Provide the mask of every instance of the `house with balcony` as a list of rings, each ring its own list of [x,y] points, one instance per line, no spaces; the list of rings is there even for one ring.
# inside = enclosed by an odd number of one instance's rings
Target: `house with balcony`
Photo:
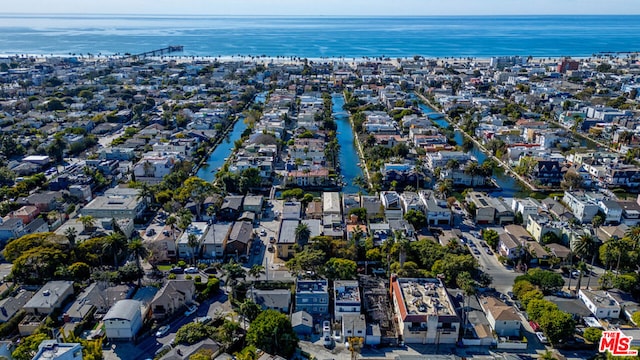
[[[394,275],[391,279],[391,294],[394,311],[396,315],[400,335],[406,344],[455,344],[458,340],[460,322],[449,294],[440,280],[429,278],[399,278]]]
[[[164,155],[156,155],[150,154],[144,156],[134,167],[133,172],[136,178],[136,180],[150,184],[158,184],[166,175],[170,174],[177,160],[174,156]]]
[[[326,279],[312,280],[303,280],[299,279],[296,283],[295,304],[295,311],[304,311],[315,317],[320,317],[328,314],[329,304],[328,282]]]
[[[603,199],[598,201],[598,208],[605,214],[604,224],[616,224],[620,223],[622,219],[623,209],[618,203],[617,201],[611,200],[605,200]]]
[[[395,219],[397,220],[402,219],[403,216],[402,205],[399,194],[394,191],[384,191],[380,192],[380,196],[381,202],[384,207],[384,215],[388,220]]]
[[[558,238],[562,238],[562,223],[554,220],[551,216],[545,213],[538,214],[530,214],[526,222],[526,229],[531,235],[533,239],[539,242],[542,242],[542,239],[545,234],[551,232],[555,234]]]
[[[494,223],[496,210],[494,207],[492,199],[485,194],[478,192],[472,191],[467,194],[465,201],[469,204],[473,203],[475,210],[475,222],[478,224],[490,224]]]
[[[224,244],[230,233],[233,225],[231,222],[218,222],[209,226],[209,228],[204,237],[202,244],[202,257],[209,259],[219,259],[223,258],[225,249]]]
[[[479,302],[487,318],[491,327],[499,337],[520,336],[520,332],[522,324],[521,318],[514,307],[506,304],[495,297],[487,296],[485,297],[480,297]]]
[[[360,288],[357,280],[334,280],[334,318],[337,322],[342,320],[343,315],[348,314],[360,314],[361,310],[361,305]]]
[[[27,314],[18,326],[19,331],[22,336],[31,335],[40,327],[48,315],[49,315],[55,310],[60,308],[69,297],[73,295],[73,281],[50,281],[43,286],[22,308]]]
[[[96,219],[106,218],[109,219],[117,219],[124,218],[134,220],[142,216],[147,207],[145,200],[138,197],[138,190],[134,189],[136,191],[130,192],[118,191],[109,193],[105,191],[105,195],[96,197],[84,207],[80,210],[80,214],[84,216],[91,216]]]
[[[209,226],[207,222],[192,222],[189,226],[180,236],[176,242],[177,246],[177,250],[179,258],[188,261],[195,257],[198,257],[200,253],[200,248],[207,232],[208,232]],[[189,243],[189,236],[191,235],[195,236],[198,245],[194,248],[191,247]]]
[[[581,191],[565,191],[563,201],[572,212],[576,219],[582,223],[589,223],[598,212],[599,208],[596,200],[585,193]]]

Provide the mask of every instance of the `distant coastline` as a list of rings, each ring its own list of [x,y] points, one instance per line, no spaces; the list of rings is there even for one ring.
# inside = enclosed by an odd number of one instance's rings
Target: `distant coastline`
[[[640,15],[578,15],[452,16],[304,16],[256,16],[162,15],[0,14],[0,54],[46,54],[50,55],[101,54],[113,55],[139,52],[175,44],[185,45],[185,52],[181,55],[213,58],[236,56],[297,57],[310,59],[379,57],[408,58],[417,55],[429,58],[458,57],[488,58],[492,56],[573,57],[587,57],[603,51],[612,52],[640,51]]]

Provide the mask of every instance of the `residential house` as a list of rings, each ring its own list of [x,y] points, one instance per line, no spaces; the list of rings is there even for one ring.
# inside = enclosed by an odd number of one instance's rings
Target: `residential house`
[[[225,243],[224,242],[225,253],[229,256],[233,256],[248,255],[250,250],[254,235],[252,222],[238,221],[233,225]]]
[[[477,224],[492,224],[495,220],[495,210],[492,199],[485,194],[478,192],[472,191],[467,194],[465,201],[466,200],[468,204],[472,204],[475,208],[475,220]]]
[[[285,180],[285,186],[289,185],[293,186],[304,187],[322,187],[330,184],[329,175],[329,170],[325,168],[309,170],[307,169],[303,170],[299,170],[289,171]]]
[[[176,242],[176,234],[179,233],[179,229],[174,229],[170,226],[166,225],[156,234],[150,238],[149,237],[143,238],[143,242],[150,251],[155,261],[162,262],[172,262],[176,260],[177,253]]]
[[[24,227],[24,231],[25,235],[28,234],[47,232],[50,230],[48,225],[46,221],[42,218],[39,217],[32,221]]]
[[[348,314],[360,314],[361,310],[361,305],[360,288],[357,280],[334,280],[334,318],[337,322],[342,320],[343,315]]]
[[[33,221],[40,213],[40,210],[36,206],[30,205],[26,205],[16,210],[11,212],[8,214],[9,218],[20,219],[24,225],[26,225]]]
[[[16,294],[12,296],[8,296],[0,301],[0,323],[4,323],[10,320],[14,315],[20,311],[23,307],[32,297],[34,293],[30,291],[21,290]]]
[[[111,340],[117,340],[130,341],[135,340],[136,336],[143,324],[141,310],[142,302],[135,300],[125,299],[115,303],[103,318],[104,325],[105,327],[106,337]]]
[[[323,215],[335,215],[342,216],[341,202],[340,193],[338,192],[323,192],[322,198],[323,200]]]
[[[33,356],[32,360],[83,360],[83,349],[81,343],[61,343],[56,340],[44,340],[39,344],[37,353]]]
[[[84,207],[80,210],[80,214],[86,216],[91,216],[97,219],[101,218],[114,219],[124,218],[134,220],[141,217],[146,209],[146,203],[144,199],[138,197],[138,190],[134,188],[134,191],[128,192],[118,190],[110,193],[106,192],[104,196],[97,196]]]
[[[531,174],[531,177],[542,184],[548,186],[555,186],[561,183],[562,177],[561,167],[560,163],[556,160],[546,160],[538,159]]]
[[[571,210],[576,219],[582,223],[586,223],[591,222],[594,216],[598,213],[599,209],[596,201],[592,198],[588,196],[583,192],[579,192],[565,191],[563,201]]]
[[[209,226],[207,222],[192,222],[189,226],[181,235],[176,242],[178,255],[180,259],[184,259],[188,261],[192,260],[192,258],[199,256],[201,246],[207,232],[208,232]],[[195,248],[191,246],[189,239],[190,235],[192,235],[196,237],[197,246]]]
[[[150,154],[144,156],[134,167],[133,172],[137,181],[153,184],[159,183],[166,175],[170,174],[176,162],[176,158],[172,156],[162,155],[154,155]]]
[[[323,203],[320,201],[311,201],[307,206],[305,212],[305,217],[308,219],[316,219],[321,220],[323,216],[322,210],[323,206],[322,207]]]
[[[276,256],[282,259],[286,259],[294,254],[294,248],[296,244],[296,238],[295,231],[299,223],[299,220],[283,220],[280,225],[280,229],[278,239],[277,238],[275,249]]]
[[[305,311],[297,311],[291,315],[291,324],[294,331],[299,337],[301,336],[305,337],[311,335],[313,330],[313,317]]]
[[[506,202],[499,198],[489,198],[495,210],[495,220],[494,218],[495,223],[501,225],[511,223],[513,223],[515,219],[514,213],[506,203]]]
[[[196,293],[194,282],[190,280],[168,280],[166,284],[158,291],[150,303],[150,307],[153,319],[160,320],[169,317],[189,304],[193,302]]]
[[[304,311],[314,316],[323,316],[328,314],[329,303],[328,282],[326,279],[312,280],[301,280],[299,279],[296,284],[295,303],[295,311]]]
[[[560,240],[562,237],[562,223],[553,220],[549,214],[543,213],[538,214],[530,214],[526,222],[526,229],[532,236],[535,241],[542,242],[543,237],[546,233],[553,232]]]
[[[618,319],[621,314],[621,308],[619,303],[605,290],[596,290],[580,289],[578,292],[578,297],[595,316],[600,319],[608,318],[613,319]]]
[[[391,295],[395,314],[398,322],[399,334],[407,344],[455,344],[458,340],[460,321],[457,315],[452,301],[446,289],[439,279],[427,278],[399,278],[394,275],[391,279]]]
[[[522,253],[522,248],[520,242],[517,241],[514,236],[509,233],[505,232],[499,234],[498,252],[503,256],[511,260],[517,259]]]
[[[619,205],[617,201],[611,200],[599,200],[598,203],[598,208],[605,214],[604,224],[618,224],[622,219],[623,212],[623,208]]]
[[[402,206],[399,194],[394,191],[384,191],[380,193],[380,197],[382,204],[384,207],[384,213],[385,217],[389,220],[394,219],[402,219],[403,215]]]
[[[229,195],[225,197],[222,205],[219,212],[220,217],[226,220],[231,221],[235,221],[241,214],[243,210],[242,206],[244,198],[244,196],[239,196]]]
[[[248,290],[247,297],[250,299],[264,310],[270,309],[279,311],[285,314],[289,314],[292,300],[292,295],[290,289],[257,289],[253,287]]]
[[[79,322],[93,314],[105,314],[116,301],[126,299],[134,289],[125,285],[121,285],[104,288],[97,283],[93,283],[86,287],[81,294],[77,296],[75,301],[67,307],[63,315],[65,322]]]
[[[282,220],[301,220],[301,214],[302,206],[300,202],[287,201],[283,204],[283,208],[281,216]]]
[[[360,200],[360,207],[367,209],[367,214],[368,218],[375,218],[384,215],[384,206],[382,205],[382,201],[380,197],[372,195],[361,195]]]
[[[425,206],[417,192],[410,192],[404,191],[400,196],[401,205],[404,212],[405,213],[411,210],[420,212],[425,213]]]
[[[499,337],[520,336],[521,323],[521,319],[516,310],[513,306],[509,306],[495,297],[488,297],[481,297],[479,300],[481,306],[486,315],[491,327]]]
[[[628,320],[632,320],[633,313],[640,311],[640,304],[637,302],[632,294],[616,289],[609,289],[608,294],[621,306],[621,315]],[[635,325],[640,325],[639,323]]]
[[[67,298],[73,294],[73,281],[50,281],[43,286],[22,308],[27,314],[18,326],[19,331],[22,336],[31,335],[41,326],[45,318],[55,310],[61,307]]]
[[[48,191],[46,192],[37,192],[28,196],[25,198],[19,198],[17,202],[22,205],[32,205],[37,207],[40,212],[48,212],[53,210],[57,210],[63,202],[64,195],[63,192],[57,191]]]
[[[537,214],[541,206],[537,200],[530,198],[522,199],[516,198],[512,199],[511,207],[512,211],[516,214],[520,213],[523,220],[524,226],[527,226],[528,216],[533,214],[533,215]]]
[[[264,202],[264,196],[260,195],[251,196],[253,195],[246,195],[244,199],[242,207],[243,207],[243,211],[248,211],[254,213],[260,219],[262,214],[262,209]]]
[[[0,217],[0,243],[5,243],[10,240],[18,238],[25,234],[25,229],[22,220],[17,218],[4,220]]]
[[[347,313],[343,315],[341,321],[341,335],[342,341],[348,341],[352,337],[360,337],[366,342],[367,326],[365,316],[364,314],[356,313]]]
[[[427,223],[430,225],[449,225],[452,221],[452,213],[448,206],[447,202],[444,200],[438,199],[432,191],[428,190],[420,190],[419,195],[420,199],[424,205],[424,207],[426,214]]]
[[[211,259],[219,259],[223,257],[225,248],[224,246],[226,238],[228,238],[232,228],[233,223],[229,222],[224,223],[222,222],[218,222],[209,226],[209,228],[204,237],[202,244],[202,254],[204,258]]]

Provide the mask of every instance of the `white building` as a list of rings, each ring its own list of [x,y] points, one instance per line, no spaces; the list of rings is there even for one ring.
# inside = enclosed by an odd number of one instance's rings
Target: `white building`
[[[480,297],[480,304],[486,315],[490,325],[497,335],[502,337],[507,336],[519,336],[521,325],[521,319],[513,306],[509,306],[498,299],[493,297]]]
[[[82,347],[80,343],[60,343],[56,340],[43,340],[38,347],[38,351],[32,360],[39,360],[43,359],[50,360],[83,360]]]
[[[354,280],[335,280],[334,283],[335,294],[334,301],[334,317],[336,321],[341,321],[344,314],[360,314],[361,310],[361,299],[358,281]]]
[[[200,248],[208,231],[209,227],[208,223],[204,222],[193,222],[181,235],[177,242],[177,246],[178,254],[181,259],[185,259],[190,260],[194,256],[199,256]],[[189,244],[189,235],[194,234],[197,239],[198,245],[196,248],[192,248]]]
[[[399,332],[405,343],[424,344],[454,344],[458,339],[460,322],[450,297],[440,280],[431,278],[398,278],[394,275],[391,280],[392,299],[395,313],[397,317]]]
[[[103,319],[105,326],[106,336],[108,339],[119,340],[134,340],[138,332],[142,326],[142,320],[141,309],[142,303],[136,300],[128,300],[121,300],[114,304],[104,317]]]
[[[594,290],[580,289],[578,293],[578,297],[593,314],[599,319],[606,318],[611,318],[616,319],[620,317],[621,309],[620,305],[607,291],[601,290]]]

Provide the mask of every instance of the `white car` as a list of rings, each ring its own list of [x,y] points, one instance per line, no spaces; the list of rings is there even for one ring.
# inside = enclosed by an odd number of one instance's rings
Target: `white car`
[[[188,307],[187,311],[185,311],[184,316],[188,317],[195,313],[197,311],[197,307],[196,305],[192,305]]]
[[[548,339],[545,337],[543,332],[535,332],[536,336],[537,336],[541,343],[546,344],[548,343]]]
[[[195,267],[189,267],[185,269],[184,272],[188,274],[195,274],[199,272],[199,270]]]
[[[158,329],[155,335],[157,336],[155,337],[162,337],[166,335],[170,329],[170,326],[168,325],[164,325],[166,326],[162,326],[159,328]]]
[[[261,237],[262,236],[266,236],[267,234],[266,230],[262,229],[260,232]]]

